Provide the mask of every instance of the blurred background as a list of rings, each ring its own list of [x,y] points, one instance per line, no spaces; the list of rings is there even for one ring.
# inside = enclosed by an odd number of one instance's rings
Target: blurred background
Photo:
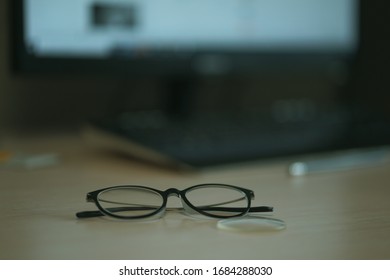
[[[359,32],[360,39],[358,52],[350,72],[344,73],[345,69],[336,64],[325,76],[323,72],[315,73],[310,71],[305,73],[291,71],[285,73],[262,75],[253,72],[249,75],[204,75],[197,78],[196,86],[192,89],[196,94],[191,95],[191,99],[184,101],[190,103],[191,112],[218,111],[248,111],[266,108],[299,108],[306,108],[312,103],[332,106],[336,103],[348,103],[357,116],[363,119],[372,116],[384,120],[390,116],[390,88],[389,84],[390,72],[390,36],[388,20],[390,16],[389,4],[383,0],[361,1]],[[16,131],[78,128],[85,120],[100,118],[120,112],[156,109],[166,109],[168,105],[165,96],[160,95],[165,83],[164,78],[157,75],[151,76],[129,76],[118,78],[114,76],[75,75],[71,73],[53,74],[37,74],[15,73],[11,70],[12,50],[11,38],[16,34],[11,34],[10,1],[0,1],[0,131]],[[382,122],[375,130],[389,130],[386,122]],[[295,115],[283,115],[286,111],[277,112],[279,118],[291,118]]]

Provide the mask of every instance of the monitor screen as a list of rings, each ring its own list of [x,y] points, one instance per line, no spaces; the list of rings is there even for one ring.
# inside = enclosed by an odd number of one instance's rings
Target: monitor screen
[[[133,67],[137,72],[162,74],[189,71],[204,73],[227,72],[242,67],[261,67],[262,63],[254,63],[254,59],[262,59],[283,54],[296,55],[301,54],[343,56],[353,53],[357,46],[357,0],[351,0],[170,0],[21,0],[21,9],[19,16],[21,49],[26,59],[19,66],[27,68],[40,68],[36,64],[37,60],[49,62],[62,58],[66,63],[62,66],[78,69],[72,63],[83,60],[106,63],[108,60],[115,69],[113,61],[118,65],[125,62],[119,69],[128,71]]]

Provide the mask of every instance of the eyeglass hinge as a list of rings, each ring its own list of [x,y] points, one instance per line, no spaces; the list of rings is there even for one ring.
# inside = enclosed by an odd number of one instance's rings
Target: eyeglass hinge
[[[87,202],[93,202],[93,200],[91,194],[87,194],[86,199]]]

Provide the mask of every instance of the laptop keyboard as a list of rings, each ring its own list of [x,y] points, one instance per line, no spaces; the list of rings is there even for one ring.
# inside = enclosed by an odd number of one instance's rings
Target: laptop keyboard
[[[111,119],[105,119],[94,123],[95,126],[102,130],[162,154],[187,165],[197,167],[280,156],[321,150],[333,145],[337,142],[345,128],[344,122],[330,118],[318,119],[298,122],[280,123],[269,120],[258,114],[228,115],[200,115],[195,118],[179,119],[170,118],[158,112],[140,112],[136,113],[126,113]]]

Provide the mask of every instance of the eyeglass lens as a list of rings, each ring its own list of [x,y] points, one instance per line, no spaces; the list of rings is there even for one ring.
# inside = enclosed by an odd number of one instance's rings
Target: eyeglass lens
[[[205,185],[200,187],[189,190],[185,195],[189,202],[200,211],[210,215],[217,215],[221,217],[231,217],[246,211],[248,207],[248,200],[245,193],[235,188],[230,187],[226,186],[212,185]]]
[[[122,217],[136,217],[151,214],[160,208],[163,204],[163,197],[158,193],[151,190],[142,188],[134,187],[123,187],[106,190],[100,193],[98,197],[98,201],[101,206],[108,212]]]

